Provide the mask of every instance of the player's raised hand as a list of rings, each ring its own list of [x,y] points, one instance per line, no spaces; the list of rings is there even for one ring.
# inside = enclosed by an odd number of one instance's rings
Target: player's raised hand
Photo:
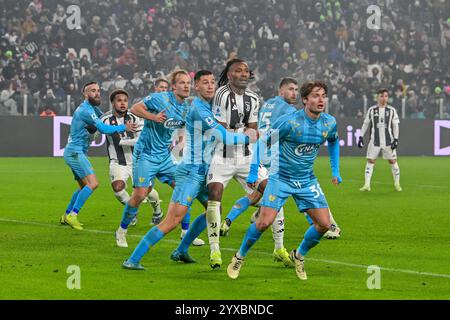
[[[253,189],[256,187],[256,183],[258,179],[258,172],[259,166],[256,164],[251,164],[250,167],[250,171],[246,181],[248,186]]]
[[[126,131],[132,132],[136,132],[138,127],[138,124],[135,123],[130,121],[128,121],[125,123],[126,129]]]
[[[248,187],[252,188],[250,189],[255,189],[256,187],[256,180],[258,179],[254,180],[253,178],[249,179],[250,177],[250,175],[248,179],[247,177],[247,183]]]
[[[247,128],[244,130],[244,134],[248,136],[250,140],[250,143],[255,143],[257,141],[258,137],[258,132],[255,130],[251,128]]]
[[[394,139],[392,143],[391,144],[391,149],[393,150],[397,149],[398,145],[398,139]]]
[[[357,144],[359,148],[363,148],[364,147],[364,143],[363,138],[361,135],[358,140],[358,143]]]
[[[340,185],[338,184],[342,183],[342,178],[339,176],[335,177],[333,177],[332,180],[332,184],[335,185]]]
[[[157,114],[156,113],[155,119],[154,121],[158,123],[163,123],[167,118],[166,113],[165,115],[164,111],[162,111]]]

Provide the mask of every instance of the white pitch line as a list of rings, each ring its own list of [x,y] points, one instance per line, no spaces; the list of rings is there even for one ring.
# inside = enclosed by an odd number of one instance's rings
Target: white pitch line
[[[429,276],[442,278],[446,278],[450,279],[450,275],[446,274],[442,274],[427,272],[421,272],[412,270],[402,269],[389,268],[385,267],[379,267],[381,270],[400,273],[404,273],[417,275],[424,276]],[[331,260],[312,258],[305,258],[307,260],[326,263],[346,266],[350,267],[367,269],[369,266],[367,265],[357,264]],[[57,228],[61,228],[60,225],[35,222],[27,221],[23,221],[11,219],[0,218],[0,222],[6,222],[22,224],[27,225],[33,225],[45,227]],[[114,232],[108,231],[99,230],[91,229],[83,229],[82,231],[91,233],[100,234],[114,235]],[[238,250],[234,248],[221,248],[221,250],[235,252]],[[167,239],[161,240],[170,243],[178,244],[180,242],[173,240]],[[126,235],[129,237],[137,238],[141,239],[144,235]],[[253,252],[258,254],[267,255],[272,255],[268,253],[255,250]]]
[[[450,186],[443,185],[437,186],[439,185],[428,185],[408,184],[402,184],[403,187],[407,187],[424,188],[432,188],[445,189],[449,189],[450,187]],[[371,182],[372,184],[387,185],[393,185],[393,183],[391,183],[375,181],[372,180]],[[363,180],[351,179],[344,179],[344,183],[345,181],[361,183],[363,184],[364,182]]]

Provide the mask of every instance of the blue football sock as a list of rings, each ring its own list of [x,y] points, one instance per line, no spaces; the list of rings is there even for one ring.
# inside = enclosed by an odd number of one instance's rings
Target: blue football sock
[[[128,260],[129,261],[136,264],[139,263],[143,256],[147,253],[150,248],[150,247],[154,246],[157,242],[163,238],[165,234],[157,227],[155,225],[141,240],[137,247],[135,249],[132,254]]]
[[[77,215],[87,200],[93,192],[93,190],[86,185],[80,190],[73,206],[72,212],[73,210]]]
[[[240,256],[245,257],[247,254],[249,250],[257,240],[261,237],[262,233],[256,227],[256,223],[252,223],[248,229],[242,243],[240,248],[239,251]]]
[[[201,214],[194,220],[191,226],[184,237],[183,238],[178,247],[177,250],[178,251],[182,253],[186,253],[187,252],[189,247],[196,238],[205,230],[207,226],[206,221],[206,216],[205,214]]]
[[[80,193],[81,189],[77,189],[73,194],[68,206],[67,205],[66,214],[68,214],[73,211],[72,210],[74,206],[74,205],[79,193]]]
[[[135,216],[137,215],[138,209],[137,207],[132,207],[127,204],[129,203],[127,203],[124,208],[123,211],[123,216],[121,222],[121,226],[123,229],[127,229],[129,225]]]
[[[246,196],[245,196],[236,201],[230,212],[228,214],[226,218],[227,218],[232,222],[238,218],[243,212],[247,210],[250,205],[250,199]]]
[[[314,226],[310,226],[305,233],[304,238],[297,250],[302,256],[305,256],[309,250],[318,244],[323,235],[324,234],[321,234],[316,230]]]
[[[306,219],[310,226],[314,225],[313,224],[313,221],[311,217],[306,213],[304,213]]]
[[[181,223],[181,226],[182,230],[188,230],[189,228],[190,223],[190,219],[191,215],[190,216],[191,208],[189,207],[187,212],[184,217]]]

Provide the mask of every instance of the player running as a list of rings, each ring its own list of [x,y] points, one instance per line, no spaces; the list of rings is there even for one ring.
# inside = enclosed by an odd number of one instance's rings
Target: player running
[[[144,125],[144,121],[128,111],[128,102],[129,96],[128,92],[122,89],[116,89],[110,95],[110,101],[112,105],[112,111],[106,113],[102,116],[101,121],[109,125],[120,125],[127,121],[130,121],[138,126],[138,130],[134,133],[127,132],[121,133],[116,133],[107,136],[107,148],[110,165],[109,168],[112,189],[117,200],[124,205],[129,201],[130,197],[126,189],[126,184],[129,178],[132,178],[132,158],[133,148],[136,143]],[[153,209],[153,213],[152,222],[160,221],[163,214],[161,210],[159,195],[155,189],[152,189],[147,198]],[[136,225],[137,221],[136,216],[130,224],[132,226]]]
[[[129,122],[116,126],[105,125],[99,118],[103,115],[98,107],[101,102],[99,85],[95,82],[88,82],[83,87],[82,92],[85,99],[75,111],[73,115],[68,142],[64,151],[64,160],[71,169],[80,188],[74,192],[65,213],[60,219],[60,224],[68,224],[74,229],[79,230],[83,229],[82,225],[78,220],[78,214],[81,209],[87,200],[98,186],[98,181],[91,164],[87,156],[87,151],[91,142],[90,136],[97,130],[105,134],[110,134],[127,131],[134,132],[136,129],[136,124]]]
[[[176,184],[166,217],[159,225],[152,228],[140,242],[130,257],[123,264],[123,268],[134,270],[143,270],[144,268],[140,263],[143,256],[162,238],[179,224],[196,198],[206,207],[208,198],[206,186],[206,175],[212,152],[217,141],[213,140],[213,137],[227,144],[246,144],[250,142],[249,136],[227,132],[214,118],[212,111],[211,101],[215,93],[215,81],[214,76],[210,71],[202,70],[197,72],[194,78],[196,91],[198,95],[194,100],[186,118],[186,146],[183,158],[177,169],[176,176]],[[187,252],[188,245],[185,250],[181,249],[172,253],[171,259],[188,263],[195,262]],[[191,227],[195,233],[199,230],[203,231],[206,227],[206,216],[202,214],[196,218]],[[191,243],[195,237],[191,237],[189,231],[182,241]]]
[[[262,234],[273,222],[277,213],[285,203],[288,197],[292,195],[300,212],[306,212],[312,219],[314,223],[306,232],[303,240],[298,248],[291,251],[290,258],[294,262],[297,276],[302,280],[306,281],[307,277],[304,266],[304,258],[310,249],[317,245],[325,232],[331,227],[330,215],[327,202],[318,181],[313,172],[313,166],[321,145],[327,141],[329,150],[332,173],[332,182],[335,186],[342,182],[339,171],[339,143],[335,118],[324,113],[327,90],[326,84],[321,81],[311,81],[302,85],[300,92],[305,108],[281,117],[275,122],[270,130],[259,139],[256,145],[249,176],[247,182],[252,185],[256,182],[259,163],[259,155],[263,154],[269,139],[271,140],[271,163],[269,180],[261,204],[261,212],[255,223],[251,224],[242,242],[240,249],[234,256],[227,269],[228,276],[232,279],[237,279],[244,260],[249,250]],[[275,148],[277,143],[280,148]]]
[[[387,104],[389,97],[389,93],[387,89],[380,89],[377,93],[377,105],[370,107],[367,113],[361,131],[361,135],[358,141],[358,147],[363,149],[364,143],[363,138],[370,124],[371,130],[370,140],[367,151],[367,162],[365,170],[365,182],[360,191],[371,191],[371,179],[376,160],[381,151],[384,159],[387,159],[390,165],[394,181],[394,187],[396,191],[402,191],[400,184],[400,169],[397,160],[397,154],[396,150],[398,146],[399,130],[399,118],[396,109]]]
[[[185,100],[190,95],[191,79],[188,73],[182,69],[172,72],[171,81],[173,91],[169,92],[154,93],[146,97],[143,101],[136,104],[132,107],[131,112],[141,118],[145,119],[145,124],[141,134],[134,148],[133,155],[133,192],[131,197],[125,206],[121,223],[116,232],[116,242],[119,247],[128,247],[126,239],[127,229],[131,222],[137,214],[139,205],[146,198],[155,176],[163,183],[167,184],[173,188],[175,185],[175,177],[176,165],[173,163],[169,149],[174,131],[185,126],[185,118],[188,110],[188,106]]]

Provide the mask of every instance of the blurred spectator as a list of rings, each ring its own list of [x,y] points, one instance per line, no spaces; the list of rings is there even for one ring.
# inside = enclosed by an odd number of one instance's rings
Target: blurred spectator
[[[50,116],[51,117],[56,116],[56,114],[51,108],[47,108],[41,112],[40,115],[42,117]]]
[[[13,98],[14,92],[11,87],[10,88],[2,90],[0,96],[0,115],[20,115],[18,112],[18,108],[17,103]]]
[[[401,115],[402,100],[406,99],[406,117],[433,118],[440,115],[440,106],[447,110],[449,103],[449,93],[445,90],[450,84],[450,1],[407,0],[351,1],[323,0],[311,1],[249,0],[221,2],[216,0],[195,0],[191,2],[175,1],[152,2],[135,0],[80,1],[20,0],[13,5],[7,0],[0,0],[0,89],[11,106],[14,100],[18,111],[22,112],[22,88],[26,87],[36,106],[41,90],[52,89],[57,101],[54,112],[65,115],[65,98],[61,99],[62,93],[71,95],[71,106],[79,97],[78,91],[84,80],[97,80],[106,88],[123,85],[141,98],[153,89],[153,79],[169,73],[175,66],[187,68],[189,72],[203,68],[212,70],[218,76],[228,58],[236,56],[246,59],[254,73],[254,80],[250,85],[265,98],[276,94],[276,86],[282,76],[294,76],[301,82],[315,78],[323,79],[329,84],[331,108],[340,116],[361,117],[364,109],[364,96],[368,96],[367,103],[372,104],[372,94],[380,87],[388,87],[394,105]],[[374,3],[382,7],[382,30],[369,30],[366,26],[367,6]],[[67,4],[79,4],[82,13],[81,26],[73,30],[67,30]],[[17,76],[21,84],[9,89],[9,83]],[[29,112],[39,115],[40,111],[28,107]]]
[[[344,111],[344,107],[339,100],[337,94],[333,94],[331,98],[328,103],[328,113],[329,113],[335,117],[338,118],[340,118],[345,116]]]
[[[41,98],[41,110],[51,109],[58,114],[61,114],[59,113],[60,111],[58,105],[58,101],[54,94],[52,89],[50,88],[48,89],[47,89],[45,93]]]

